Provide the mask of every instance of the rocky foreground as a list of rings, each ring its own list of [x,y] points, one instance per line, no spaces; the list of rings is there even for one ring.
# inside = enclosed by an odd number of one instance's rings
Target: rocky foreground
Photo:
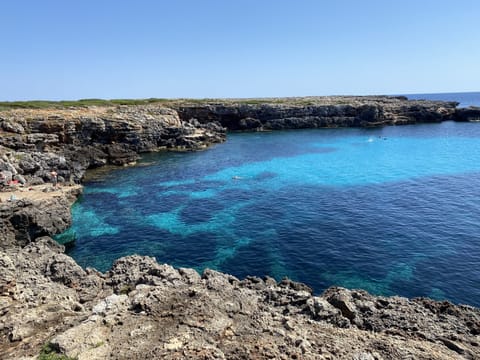
[[[363,291],[352,291],[340,288],[330,288],[321,296],[313,296],[307,286],[286,280],[279,283],[270,278],[249,278],[240,280],[232,276],[209,270],[200,275],[191,269],[175,269],[170,266],[158,264],[153,258],[134,256],[119,259],[108,273],[101,274],[91,269],[84,270],[63,253],[63,248],[44,236],[20,250],[6,250],[1,253],[1,340],[0,350],[4,358],[16,359],[37,354],[46,342],[54,352],[80,359],[193,359],[338,359],[432,359],[479,358],[480,313],[478,309],[425,299],[410,300],[398,297],[375,297]]]
[[[11,202],[7,195],[0,198],[0,359],[38,358],[63,359],[150,359],[154,358],[247,359],[473,359],[480,358],[480,309],[431,300],[373,296],[363,291],[330,288],[320,296],[313,296],[310,287],[286,279],[280,282],[270,278],[252,278],[242,279],[209,270],[200,275],[191,269],[177,269],[157,263],[153,258],[134,256],[119,259],[108,273],[102,274],[93,269],[82,269],[51,237],[67,228],[71,221],[69,209],[81,191],[80,183],[87,168],[134,163],[139,153],[161,149],[197,150],[225,140],[225,129],[264,130],[283,128],[350,126],[372,126],[449,120],[476,121],[480,109],[456,109],[456,103],[410,101],[400,98],[307,98],[255,103],[213,102],[202,104],[172,104],[171,109],[158,105],[78,108],[49,110],[31,110],[23,109],[0,112],[0,171],[4,177],[4,193],[15,195]],[[50,186],[52,169],[58,173],[59,187]]]

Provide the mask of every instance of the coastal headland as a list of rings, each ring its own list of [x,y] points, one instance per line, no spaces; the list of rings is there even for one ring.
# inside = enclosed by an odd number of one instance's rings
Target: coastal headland
[[[226,140],[228,131],[268,131],[282,129],[345,127],[370,127],[448,121],[480,121],[480,108],[458,108],[455,102],[408,100],[403,97],[337,97],[249,99],[164,100],[160,99],[105,101],[0,103],[0,168],[2,187],[0,194],[0,358],[5,359],[193,359],[437,359],[480,359],[480,309],[422,298],[414,299],[374,296],[364,291],[333,287],[316,297],[308,286],[285,279],[279,282],[269,277],[238,279],[230,275],[207,269],[202,275],[191,269],[179,269],[157,263],[154,258],[134,255],[118,259],[108,273],[82,268],[50,237],[67,229],[71,222],[70,208],[82,191],[81,183],[87,170],[109,165],[123,166],[135,163],[143,153],[155,151],[196,151]]]

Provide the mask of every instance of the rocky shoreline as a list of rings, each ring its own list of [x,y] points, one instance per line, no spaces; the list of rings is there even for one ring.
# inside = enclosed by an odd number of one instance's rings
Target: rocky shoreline
[[[292,98],[287,101],[279,101],[265,102],[252,100],[238,103],[234,101],[226,102],[217,102],[213,101],[201,104],[183,104],[173,107],[178,111],[180,118],[185,119],[195,118],[201,123],[208,123],[212,121],[217,121],[223,126],[231,130],[242,130],[253,131],[310,128],[341,127],[371,127],[376,126],[439,122],[446,120],[460,120],[457,116],[456,102],[427,101],[409,101],[404,97],[391,97],[326,97]]]
[[[270,278],[249,277],[243,280],[210,270],[200,275],[191,269],[177,269],[157,263],[153,258],[136,256],[120,258],[106,274],[78,266],[51,237],[67,228],[71,222],[70,207],[81,192],[80,183],[87,169],[108,165],[127,165],[135,162],[142,152],[165,150],[198,150],[225,140],[227,130],[263,131],[290,128],[397,125],[450,120],[475,121],[480,118],[480,108],[457,109],[455,102],[409,101],[401,97],[330,97],[322,98],[261,99],[172,103],[170,107],[157,104],[148,105],[35,110],[19,109],[0,112],[0,171],[5,175],[3,192],[17,194],[11,202],[0,197],[0,261],[2,268],[0,279],[0,359],[44,358],[113,359],[181,358],[226,359],[270,358],[291,359],[471,359],[480,358],[480,309],[431,300],[372,296],[364,291],[330,288],[320,296],[313,296],[310,287],[286,279],[280,282]],[[50,186],[52,170],[58,173],[59,187]],[[25,181],[25,188],[18,188]]]

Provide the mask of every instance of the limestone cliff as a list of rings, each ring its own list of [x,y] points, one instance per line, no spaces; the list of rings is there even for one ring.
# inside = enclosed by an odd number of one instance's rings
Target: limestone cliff
[[[61,179],[79,181],[87,168],[102,166],[107,164],[122,165],[134,162],[139,158],[139,153],[163,149],[186,150],[196,150],[207,147],[211,143],[225,141],[225,130],[215,123],[201,125],[180,120],[177,111],[162,107],[146,106],[88,107],[83,108],[38,110],[20,109],[0,112],[0,170],[12,171],[13,175],[20,174],[29,178],[29,183],[41,183],[49,180],[51,169],[55,169]]]
[[[409,101],[404,97],[367,96],[362,97],[318,97],[275,99],[264,99],[217,101],[206,101],[201,104],[189,103],[178,104],[174,106],[183,120],[194,118],[203,123],[217,121],[223,126],[231,130],[263,130],[330,127],[364,127],[436,122],[453,119],[458,103],[454,102],[430,101]]]

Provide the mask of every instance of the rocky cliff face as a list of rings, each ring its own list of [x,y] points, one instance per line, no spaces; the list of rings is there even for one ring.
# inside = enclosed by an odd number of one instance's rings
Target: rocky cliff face
[[[217,123],[201,124],[182,121],[174,110],[156,106],[120,106],[116,107],[94,107],[66,110],[14,110],[0,113],[0,171],[11,171],[14,176],[18,174],[28,178],[29,183],[41,183],[49,180],[53,168],[63,180],[80,180],[87,168],[102,166],[108,164],[123,165],[137,161],[139,153],[161,149],[188,150],[196,150],[207,147],[211,143],[225,141],[225,131]]]
[[[202,124],[217,120],[223,126],[231,130],[265,130],[307,128],[338,127],[363,127],[408,124],[431,122],[438,122],[454,118],[455,110],[458,103],[452,102],[430,101],[408,101],[403,97],[373,97],[329,97],[293,98],[289,101],[282,99],[272,99],[270,103],[254,100],[250,103],[246,100],[241,102],[230,101],[226,102],[207,102],[200,105],[194,104],[186,104],[175,107],[183,120],[195,118]]]
[[[64,186],[54,189],[44,185],[37,185],[41,190],[20,193],[22,199],[6,201],[6,195],[0,198],[0,359],[36,358],[39,354],[84,359],[251,359],[447,359],[480,359],[480,309],[429,300],[373,296],[364,292],[332,287],[320,296],[314,296],[308,286],[290,281],[251,277],[241,280],[229,275],[207,270],[201,275],[191,269],[178,269],[159,264],[151,257],[132,256],[119,259],[108,273],[102,274],[93,269],[83,269],[64,253],[64,248],[49,238],[70,225],[69,208],[81,190],[81,186]],[[445,120],[454,116],[454,103],[409,102],[399,99],[341,98],[346,104],[338,104],[339,98],[329,98],[310,106],[300,106],[298,98],[293,104],[233,104],[182,105],[177,111],[156,106],[142,106],[61,110],[18,110],[0,113],[0,172],[12,179],[27,181],[27,185],[48,183],[51,169],[56,169],[61,181],[80,180],[87,168],[109,164],[126,164],[136,160],[139,153],[160,149],[199,149],[225,138],[224,129],[213,120],[230,129],[265,129],[331,126],[364,126]],[[456,114],[458,120],[475,120],[474,110]]]
[[[14,189],[16,185],[8,185],[12,180],[28,187],[48,183],[53,180],[52,171],[57,172],[59,184],[71,184],[80,182],[88,168],[97,167],[109,164],[124,165],[135,162],[142,152],[162,150],[195,150],[202,149],[213,143],[225,141],[225,129],[214,122],[207,124],[182,121],[176,111],[160,106],[141,106],[93,107],[68,109],[34,110],[22,109],[0,112],[0,190],[6,191]],[[36,202],[30,202],[28,193],[23,193],[26,201],[0,204],[0,227],[2,234],[0,241],[0,248],[15,244],[23,246],[41,236],[57,234],[69,226],[70,222],[69,208],[76,194],[72,188],[67,188],[69,196]]]

